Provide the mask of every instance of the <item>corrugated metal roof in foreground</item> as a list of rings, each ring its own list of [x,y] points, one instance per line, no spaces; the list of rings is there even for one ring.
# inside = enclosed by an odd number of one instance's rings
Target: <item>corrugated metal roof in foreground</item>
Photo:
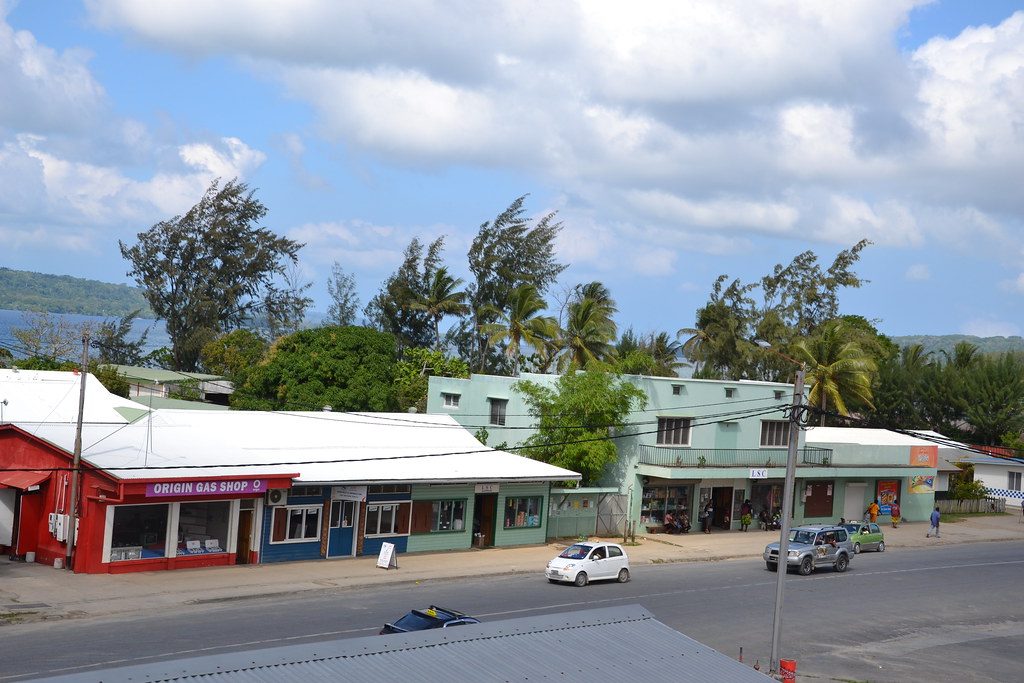
[[[492,681],[566,681],[625,680],[695,682],[720,681],[762,683],[771,678],[664,625],[639,604],[515,619],[418,633],[368,637],[227,654],[84,673],[47,679],[53,681],[179,681],[215,679],[231,683],[275,681],[348,680],[395,680],[430,683],[438,681],[481,683]]]

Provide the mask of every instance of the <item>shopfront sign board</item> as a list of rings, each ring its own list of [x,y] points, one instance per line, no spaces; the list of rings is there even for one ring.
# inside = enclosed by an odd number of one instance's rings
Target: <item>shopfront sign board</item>
[[[749,478],[752,479],[768,479],[768,473],[767,469],[762,468],[760,469],[750,469]]]
[[[231,479],[216,481],[179,481],[155,482],[146,484],[146,497],[161,497],[220,494],[242,494],[265,493],[267,489],[267,479]]]
[[[331,500],[336,501],[347,501],[366,502],[367,486],[333,486],[331,489]]]
[[[397,569],[397,558],[395,554],[395,546],[393,543],[385,542],[382,545],[376,565],[379,568],[390,569],[392,566]]]

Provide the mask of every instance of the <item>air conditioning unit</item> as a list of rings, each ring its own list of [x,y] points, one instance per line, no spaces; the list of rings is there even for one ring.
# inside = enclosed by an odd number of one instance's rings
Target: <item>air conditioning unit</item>
[[[269,489],[266,494],[266,503],[270,506],[277,506],[286,505],[288,501],[288,489]]]

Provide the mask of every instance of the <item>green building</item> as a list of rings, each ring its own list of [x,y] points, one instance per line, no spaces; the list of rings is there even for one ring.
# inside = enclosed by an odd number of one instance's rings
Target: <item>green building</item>
[[[596,534],[613,535],[634,527],[638,533],[662,530],[666,512],[686,516],[694,531],[699,531],[700,512],[711,506],[710,529],[740,529],[740,508],[749,499],[754,515],[753,529],[758,528],[758,513],[780,511],[790,435],[789,409],[793,402],[793,386],[784,383],[624,376],[649,398],[645,409],[629,415],[628,426],[609,436],[615,439],[621,457],[585,494],[593,509]],[[872,499],[880,498],[885,516],[892,496],[897,498],[909,519],[923,519],[934,498],[928,487],[935,484],[937,447],[932,442],[878,430],[813,428],[798,430],[794,522],[837,522],[842,517],[859,519]],[[525,373],[519,378],[479,375],[467,379],[430,377],[427,412],[448,414],[471,431],[487,430],[487,444],[513,450],[530,436],[533,422],[522,395],[513,387],[519,379],[554,386],[558,376]],[[559,515],[579,516],[582,506],[565,495],[551,498],[552,507],[560,500],[562,509],[549,509],[549,535],[559,534]]]

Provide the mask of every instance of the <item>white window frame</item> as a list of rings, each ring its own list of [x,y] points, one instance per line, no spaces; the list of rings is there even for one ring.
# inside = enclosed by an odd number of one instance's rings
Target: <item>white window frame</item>
[[[460,394],[444,392],[442,393],[443,407],[449,409],[455,409],[459,408]]]
[[[790,422],[783,420],[764,420],[761,422],[760,443],[760,447],[765,448],[784,448],[789,446]]]
[[[689,446],[692,429],[692,422],[691,418],[685,417],[659,417],[658,420],[657,444],[668,446]]]
[[[399,517],[403,505],[407,506],[406,514],[411,516],[412,502],[408,500],[397,500],[393,501],[378,501],[365,503],[364,532],[364,537],[381,537],[408,536],[409,532],[399,532]],[[385,511],[390,513],[390,527],[382,526]],[[370,524],[373,517],[377,517],[375,530],[371,531]],[[406,520],[406,527],[409,527],[409,520]]]
[[[270,544],[275,545],[320,542],[321,536],[323,509],[322,505],[305,504],[301,505],[277,506],[271,508]],[[293,510],[302,510],[302,529],[307,528],[306,516],[313,510],[317,516],[316,533],[315,537],[306,537],[294,538],[290,537],[291,527],[290,522]],[[285,538],[281,540],[274,540],[274,518],[279,511],[284,511],[288,516],[285,525]]]
[[[1022,491],[1022,473],[1019,471],[1008,471],[1008,489],[1012,491]]]

